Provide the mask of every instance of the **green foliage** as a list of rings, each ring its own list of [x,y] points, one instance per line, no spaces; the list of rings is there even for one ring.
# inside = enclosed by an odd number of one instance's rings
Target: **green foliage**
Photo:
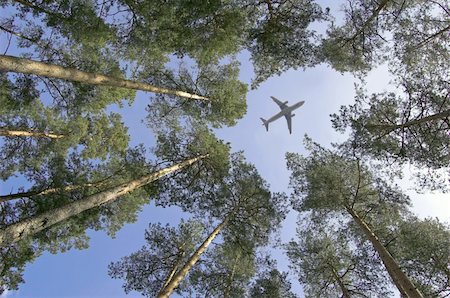
[[[24,199],[2,203],[0,217],[0,228],[67,204],[77,200],[81,200],[87,196],[131,180],[155,170],[155,168],[146,162],[143,149],[138,147],[121,154],[114,154],[105,163],[93,164],[84,160],[75,151],[66,158],[54,158],[41,167],[40,171],[34,173],[27,178],[35,184],[29,189],[38,191],[71,185],[85,185],[90,182],[96,185],[87,186],[70,190],[62,190],[42,196],[36,195],[31,195]],[[150,185],[122,197],[114,202],[89,210],[42,231],[33,236],[1,249],[1,257],[5,260],[4,265],[1,269],[6,279],[0,281],[2,285],[9,289],[15,289],[22,280],[21,274],[27,262],[31,262],[44,251],[55,253],[63,252],[73,248],[84,249],[89,246],[89,239],[86,234],[86,229],[105,230],[112,238],[125,223],[136,222],[138,213],[156,191],[154,186]]]
[[[30,132],[49,132],[63,136],[57,139],[41,137],[5,137],[0,150],[0,155],[5,161],[0,168],[1,176],[4,180],[15,173],[25,173],[39,171],[40,167],[54,157],[64,157],[71,150],[80,148],[82,157],[86,159],[100,158],[104,160],[111,154],[124,152],[128,146],[129,136],[126,128],[122,123],[120,114],[112,114],[108,115],[104,113],[89,114],[72,118],[62,116],[53,109],[43,106],[40,101],[34,100],[29,104],[6,112],[0,116],[0,125],[3,129]]]
[[[342,72],[347,71],[363,74],[376,66],[388,61],[393,70],[404,69],[420,69],[424,67],[437,67],[444,73],[448,68],[449,54],[449,43],[445,33],[449,31],[448,11],[442,1],[404,1],[400,2],[385,0],[381,1],[367,0],[350,0],[343,6],[344,18],[343,22],[331,22],[326,35],[322,40],[320,47],[320,59],[328,63],[335,69]]]
[[[123,1],[123,5],[131,12],[132,25],[128,28],[125,42],[132,48],[138,48],[151,49],[155,47],[161,49],[164,54],[175,54],[179,56],[187,55],[204,65],[218,61],[222,57],[237,52],[242,43],[242,37],[246,21],[244,12],[236,5],[235,1],[221,1],[215,0],[207,2],[195,0],[189,1],[170,1],[153,0],[140,3],[129,1]]]
[[[235,125],[237,120],[243,117],[246,112],[246,100],[247,86],[238,80],[239,72],[239,63],[233,59],[229,64],[209,64],[205,66],[198,66],[189,68],[181,61],[177,71],[167,69],[162,71],[151,69],[140,72],[144,77],[152,78],[150,82],[155,85],[159,85],[178,90],[184,90],[207,97],[210,100],[184,100],[180,102],[179,98],[173,96],[158,94],[148,107],[149,113],[148,120],[152,127],[157,127],[169,117],[176,118],[176,117],[189,119],[189,121],[203,123],[218,128],[224,125],[229,126]]]
[[[433,183],[447,180],[438,173],[432,174],[439,169],[447,170],[450,162],[450,139],[448,135],[449,126],[448,122],[450,106],[448,99],[448,82],[442,80],[439,74],[423,71],[415,73],[407,73],[399,79],[398,85],[404,93],[398,95],[388,92],[366,95],[363,89],[358,90],[354,105],[341,107],[339,114],[332,114],[333,127],[341,133],[350,128],[351,136],[348,142],[355,150],[387,164],[402,164],[409,163],[414,165],[419,169],[429,170],[426,174],[431,181],[426,186],[430,188],[437,188],[446,189],[446,183]]]
[[[1,247],[0,250],[0,294],[7,290],[17,290],[19,285],[24,282],[22,275],[24,270],[25,264],[33,260],[39,256],[43,252],[38,248],[34,247],[28,243],[21,242],[10,247]]]
[[[333,151],[324,149],[308,140],[306,148],[311,152],[307,158],[291,153],[287,155],[288,167],[292,172],[290,184],[294,191],[292,199],[293,208],[299,211],[311,211],[323,221],[330,223],[337,227],[338,231],[345,231],[345,236],[351,238],[354,244],[348,247],[352,250],[354,246],[359,261],[353,261],[355,268],[364,263],[364,259],[371,255],[370,251],[361,255],[365,246],[372,245],[382,259],[381,250],[374,245],[380,243],[389,250],[402,270],[417,284],[426,296],[433,297],[444,290],[446,267],[442,265],[448,257],[448,231],[437,223],[423,223],[413,218],[407,220],[409,214],[407,210],[409,199],[395,187],[384,181],[360,160],[354,150],[349,152],[347,148],[343,148],[340,156]],[[291,244],[289,248],[291,252],[290,258],[299,262],[299,266],[307,266],[309,271],[318,267],[319,258],[315,256],[308,260],[312,262],[311,266],[302,262],[305,256],[303,247],[308,248],[308,240],[319,241],[320,250],[315,250],[318,255],[326,253],[325,246],[321,241],[332,239],[334,244],[329,253],[337,253],[340,258],[345,258],[346,252],[339,250],[338,246],[351,241],[342,241],[344,236],[327,233],[320,237],[318,229],[312,229],[309,237],[302,234],[300,238],[305,242],[301,244]],[[345,224],[338,220],[341,214],[351,215],[355,222],[350,224]],[[324,282],[325,277],[311,274],[312,281],[321,289],[320,282]],[[364,233],[355,218],[355,213],[369,229]],[[368,267],[361,271],[377,272],[370,261]],[[375,239],[369,240],[366,232],[375,233]],[[320,275],[325,271],[319,270]],[[416,238],[423,237],[423,241]],[[393,279],[395,274],[390,273]],[[338,240],[333,240],[335,236]]]
[[[225,240],[226,242],[216,245],[205,253],[202,257],[201,262],[194,267],[190,273],[188,282],[189,286],[185,289],[191,293],[195,293],[195,297],[244,297],[248,283],[255,273],[256,267],[253,249],[246,246],[242,246]]]
[[[425,297],[443,297],[449,294],[448,281],[449,276],[448,259],[450,255],[450,230],[447,224],[441,222],[437,219],[427,218],[424,221],[412,216],[401,222],[397,233],[389,244],[388,248],[400,263],[402,267],[418,286]]]
[[[186,222],[181,221],[177,229],[167,225],[163,226],[160,224],[150,224],[145,233],[146,245],[136,252],[116,262],[109,265],[109,275],[113,278],[120,278],[125,279],[125,283],[123,287],[126,293],[134,290],[139,292],[146,297],[155,297],[162,288],[173,270],[178,270],[187,260],[195,250],[197,245],[205,236],[204,232],[205,228],[201,222],[190,220]],[[178,292],[182,292],[181,288]]]
[[[276,267],[276,262],[269,259],[264,261],[258,265],[259,272],[256,278],[253,282],[250,289],[247,297],[252,298],[297,298],[298,296],[291,292],[291,283],[289,282],[287,273],[279,271]]]
[[[259,246],[267,244],[270,236],[279,226],[284,217],[284,196],[270,193],[266,184],[259,175],[253,165],[247,164],[241,154],[233,154],[231,161],[231,168],[221,176],[215,175],[213,184],[209,184],[207,189],[200,189],[192,182],[186,187],[176,189],[179,177],[173,177],[170,181],[171,185],[162,187],[157,204],[177,204],[185,210],[211,222],[227,220],[222,232],[223,243],[205,255],[206,259],[202,258],[202,263],[193,270],[192,277],[188,277],[192,289],[181,287],[179,291],[192,291],[213,297],[222,296],[227,293],[232,297],[240,297],[245,292],[243,287],[253,274],[254,250]],[[163,253],[159,253],[160,248],[153,249],[149,257],[150,250],[142,250],[119,263],[110,267],[110,276],[126,279],[125,291],[137,290],[148,296],[154,296],[156,292],[160,290],[164,282],[176,263],[175,271],[181,270],[187,259],[170,259],[166,256],[176,257],[180,255],[180,249],[173,248],[173,244],[168,245],[173,237],[164,236],[164,243],[160,245],[165,249]],[[150,264],[164,264],[165,260],[170,260],[170,265],[164,265],[161,271],[149,269]],[[160,195],[170,190],[169,202],[160,202],[165,198]],[[178,236],[188,232],[179,230]],[[193,252],[185,251],[190,256]],[[224,275],[230,278],[224,280]],[[135,255],[140,256],[132,260]],[[207,239],[205,234],[202,239]],[[181,179],[182,183],[187,179]],[[167,226],[166,230],[172,229]]]
[[[323,19],[323,13],[319,5],[312,0],[297,0],[293,1],[261,1],[257,4],[249,4],[247,9],[256,11],[249,12],[254,22],[254,26],[249,29],[248,46],[254,66],[256,76],[251,87],[256,88],[259,84],[275,74],[279,75],[286,70],[293,69],[311,67],[320,62],[317,58],[317,48],[314,42],[315,32],[309,28],[312,23]]]
[[[161,191],[158,196],[157,203],[164,206],[169,205],[176,205],[181,207],[184,211],[205,216],[205,213],[212,217],[221,221],[232,211],[233,215],[223,233],[230,241],[237,242],[242,241],[243,234],[255,246],[268,243],[270,233],[276,231],[284,218],[286,210],[286,195],[277,193],[271,193],[266,182],[261,178],[253,165],[246,163],[242,155],[238,153],[232,155],[229,169],[211,168],[208,173],[202,168],[191,167],[188,170],[174,176],[170,179],[162,180],[164,184],[160,186]]]
[[[321,210],[328,212],[346,213],[346,208],[367,212],[366,217],[371,212],[377,212],[377,210],[394,210],[400,212],[404,210],[409,203],[409,198],[400,192],[399,188],[384,181],[369,169],[361,160],[351,156],[352,152],[344,152],[340,154],[326,149],[306,138],[305,143],[310,155],[306,157],[293,153],[286,153],[287,166],[291,172],[290,186],[293,190],[292,204],[294,209],[300,211]]]
[[[362,73],[366,72],[376,65],[383,63],[385,52],[388,49],[385,43],[386,39],[382,35],[385,31],[389,31],[393,16],[384,13],[384,10],[390,9],[395,12],[394,6],[389,3],[385,5],[385,1],[359,0],[351,0],[343,7],[344,15],[344,21],[342,25],[336,26],[333,21],[327,30],[326,38],[322,39],[321,46],[321,51],[322,59],[327,62],[335,69],[340,72],[349,71],[358,73]],[[376,11],[381,7],[381,11]]]
[[[372,59],[366,59],[360,51],[358,54],[358,50],[352,47],[351,43],[343,39],[342,37],[348,29],[344,27],[339,27],[331,26],[327,32],[327,38],[321,41],[320,54],[323,56],[322,59],[330,64],[336,71],[343,72],[354,72],[358,74],[366,74],[372,67]]]
[[[306,297],[345,297],[344,292],[352,297],[364,294],[373,297],[387,297],[391,294],[387,287],[388,278],[382,267],[382,263],[378,259],[373,257],[373,251],[368,243],[358,243],[348,232],[346,227],[330,223],[338,222],[335,218],[330,220],[320,215],[316,219],[306,215],[299,216],[297,232],[298,240],[289,242],[285,247],[293,271],[298,275],[299,281],[303,284]]]

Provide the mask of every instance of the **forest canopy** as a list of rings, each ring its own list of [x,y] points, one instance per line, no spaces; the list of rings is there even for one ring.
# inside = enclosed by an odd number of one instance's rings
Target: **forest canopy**
[[[90,231],[101,231],[113,239],[125,225],[132,226],[147,208],[173,208],[180,217],[165,224],[150,220],[144,233],[145,244],[135,252],[109,262],[108,276],[122,280],[125,293],[135,291],[147,297],[169,297],[173,292],[184,297],[387,297],[398,294],[402,297],[445,297],[450,295],[450,230],[448,224],[436,218],[423,218],[414,213],[409,196],[397,183],[406,172],[414,178],[415,191],[447,193],[450,189],[450,9],[446,0],[352,0],[335,2],[314,0],[146,0],[56,0],[0,0],[0,265],[0,293],[21,288],[27,266],[46,252],[54,254],[90,247]],[[238,145],[219,138],[220,132],[237,125],[246,117],[252,92],[270,84],[274,78],[299,69],[307,74],[323,66],[355,79],[355,96],[330,115],[330,126],[344,141],[320,144],[307,135],[297,152],[279,152],[283,142],[278,143],[277,152],[285,155],[287,167],[286,189],[275,191],[259,171],[262,165]],[[372,70],[385,69],[391,84],[375,92],[368,87]],[[137,117],[126,111],[138,101],[144,103],[141,131],[129,122]],[[288,214],[298,215],[297,232],[279,237]],[[294,278],[302,285],[301,293],[291,286]],[[283,272],[277,264],[287,262],[291,265]],[[254,147],[260,146],[254,132]],[[252,73],[248,80],[242,73]]]

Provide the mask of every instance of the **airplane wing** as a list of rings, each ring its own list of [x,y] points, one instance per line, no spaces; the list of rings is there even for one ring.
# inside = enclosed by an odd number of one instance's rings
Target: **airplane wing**
[[[292,117],[290,112],[289,114],[285,114],[285,119],[286,117],[288,128],[291,135],[292,133]]]
[[[270,96],[273,100],[280,108],[282,110],[286,108],[287,107],[288,107],[286,103],[282,102],[276,98],[272,96]]]

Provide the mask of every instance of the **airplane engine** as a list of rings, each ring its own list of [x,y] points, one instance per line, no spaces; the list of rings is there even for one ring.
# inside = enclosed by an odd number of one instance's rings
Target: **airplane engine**
[[[291,114],[291,118],[295,116],[295,114]]]

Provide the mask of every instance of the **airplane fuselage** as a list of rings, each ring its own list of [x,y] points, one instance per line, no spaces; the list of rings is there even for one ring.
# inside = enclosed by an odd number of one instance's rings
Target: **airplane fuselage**
[[[300,101],[293,105],[285,108],[275,115],[265,121],[269,122],[268,123],[272,122],[284,116],[289,115],[294,110],[300,107],[304,104],[304,101]]]

